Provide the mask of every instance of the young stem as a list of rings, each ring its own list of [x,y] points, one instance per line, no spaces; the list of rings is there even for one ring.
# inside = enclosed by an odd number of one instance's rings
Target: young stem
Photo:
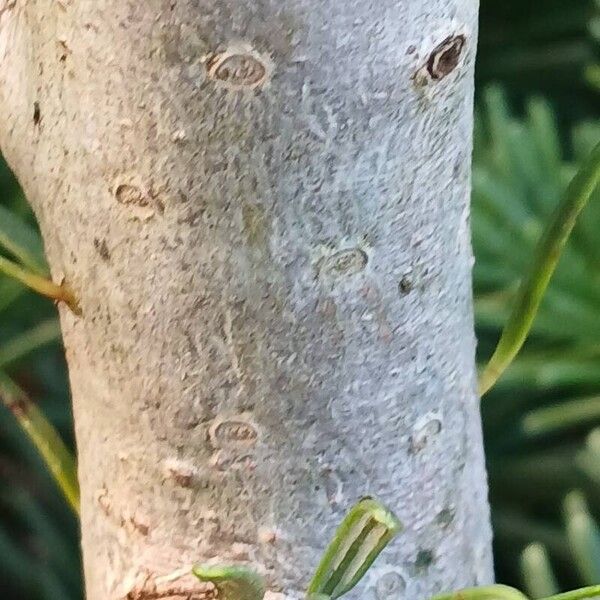
[[[16,418],[19,424],[37,449],[62,492],[75,512],[79,512],[79,490],[75,458],[65,445],[58,432],[29,398],[6,376],[0,373],[0,400]]]
[[[526,595],[514,588],[503,585],[492,585],[485,587],[478,587],[455,591],[447,594],[442,594],[434,596],[429,600],[529,600]],[[541,600],[584,600],[590,598],[600,597],[600,585],[596,585],[578,589],[544,598]]]
[[[479,381],[479,392],[482,396],[492,387],[517,355],[529,332],[546,289],[578,216],[600,181],[600,143],[594,149],[586,162],[570,183],[562,200],[555,211],[537,246],[529,273],[522,281],[510,316],[494,353],[481,375]]]
[[[492,586],[477,587],[460,590],[444,594],[437,595],[429,600],[528,600],[527,596],[515,588],[503,585],[490,585]]]
[[[211,565],[203,565],[194,567],[192,573],[202,581],[208,581],[213,583],[219,593],[219,597],[225,600],[262,600],[265,594],[265,582],[262,576],[255,572],[251,569],[243,566]]]
[[[551,596],[544,599],[545,600],[582,600],[587,598],[591,598],[600,597],[600,585],[591,586],[582,588]]]
[[[50,280],[29,271],[0,255],[0,272],[22,283],[31,289],[40,294],[59,302],[65,302],[75,314],[80,314],[80,309],[77,300],[71,290],[65,285],[58,285]]]

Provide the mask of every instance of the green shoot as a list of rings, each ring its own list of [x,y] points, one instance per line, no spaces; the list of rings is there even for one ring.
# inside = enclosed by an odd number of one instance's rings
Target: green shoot
[[[76,461],[65,445],[57,431],[30,399],[7,376],[0,373],[0,400],[16,418],[19,424],[37,449],[73,510],[78,514],[79,508],[79,490],[77,476]]]
[[[400,531],[401,525],[397,518],[380,503],[372,498],[364,498],[353,507],[341,523],[325,553],[307,590],[307,597],[311,600],[332,600],[340,597],[356,585],[380,553],[394,536]],[[216,587],[220,597],[226,600],[262,600],[266,589],[263,577],[251,569],[243,566],[204,565],[193,567],[193,574],[202,581],[212,582]]]
[[[481,375],[479,381],[479,392],[482,396],[494,385],[513,360],[521,348],[529,332],[544,294],[578,216],[584,207],[600,181],[600,143],[594,149],[586,162],[570,183],[562,200],[555,211],[536,248],[529,274],[522,280],[509,318],[493,355]]]
[[[505,585],[491,585],[489,586],[469,588],[445,594],[436,595],[430,600],[528,600],[527,596],[516,589]]]
[[[518,590],[509,586],[501,585],[493,585],[489,586],[469,588],[435,596],[429,600],[528,600],[528,597]],[[596,585],[546,597],[541,600],[582,600],[600,597],[600,585]]]
[[[357,584],[380,553],[391,540],[401,529],[401,522],[377,500],[366,498],[357,503],[349,512],[337,530],[321,561],[307,591],[308,598],[325,597],[334,600],[349,591]]]
[[[586,587],[555,595],[549,597],[543,600],[583,600],[589,598],[595,598],[600,597],[600,585],[593,585],[595,586]]]
[[[0,255],[0,272],[20,282],[34,291],[53,300],[58,302],[63,301],[76,315],[81,313],[77,300],[71,290],[66,285],[58,285],[46,278],[28,270]]]
[[[193,574],[202,581],[212,582],[217,589],[219,596],[222,600],[262,600],[265,593],[265,583],[263,577],[251,569],[241,566],[229,566],[219,565],[215,566],[207,565],[193,567]]]
[[[0,205],[0,246],[13,256],[25,267],[29,270],[41,276],[47,276],[49,271],[45,260],[42,241],[38,233],[16,214],[4,206]]]

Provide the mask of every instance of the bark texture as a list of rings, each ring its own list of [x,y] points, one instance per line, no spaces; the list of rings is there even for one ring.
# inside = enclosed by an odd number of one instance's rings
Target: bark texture
[[[88,600],[202,598],[204,588],[187,575],[191,563],[207,561],[253,563],[269,577],[272,590],[298,596],[326,543],[347,508],[363,494],[377,495],[398,513],[407,530],[379,560],[360,591],[369,599],[424,598],[433,592],[491,581],[490,534],[478,405],[475,390],[468,200],[477,1],[469,0],[0,0],[0,144],[39,217],[55,281],[65,277],[81,300],[82,317],[60,309],[72,387],[82,490],[82,535]]]

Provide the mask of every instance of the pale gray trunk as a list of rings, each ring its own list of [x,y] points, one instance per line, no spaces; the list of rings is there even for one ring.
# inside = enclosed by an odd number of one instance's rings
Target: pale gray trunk
[[[397,512],[407,529],[376,565],[361,590],[365,598],[424,598],[436,591],[491,581],[490,534],[478,405],[475,390],[468,199],[477,0],[15,0],[0,2],[0,142],[39,217],[55,281],[65,277],[81,300],[83,317],[60,309],[72,387],[80,465],[83,546],[88,600],[201,597],[203,588],[186,574],[195,561],[252,563],[268,575],[272,590],[298,595],[345,509],[364,494],[377,495]]]

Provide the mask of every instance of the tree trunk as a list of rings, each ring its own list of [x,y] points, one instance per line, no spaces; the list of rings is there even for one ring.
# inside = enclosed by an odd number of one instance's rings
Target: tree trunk
[[[0,0],[0,142],[39,218],[54,279],[66,279],[81,301],[82,317],[60,308],[72,388],[82,493],[82,538],[88,600],[202,598],[204,587],[187,574],[193,562],[252,563],[269,577],[270,590],[299,595],[342,514],[362,495],[374,494],[395,510],[407,529],[375,565],[361,591],[369,598],[426,598],[433,592],[491,581],[490,534],[478,404],[475,389],[468,204],[477,1],[469,0],[13,0]]]

